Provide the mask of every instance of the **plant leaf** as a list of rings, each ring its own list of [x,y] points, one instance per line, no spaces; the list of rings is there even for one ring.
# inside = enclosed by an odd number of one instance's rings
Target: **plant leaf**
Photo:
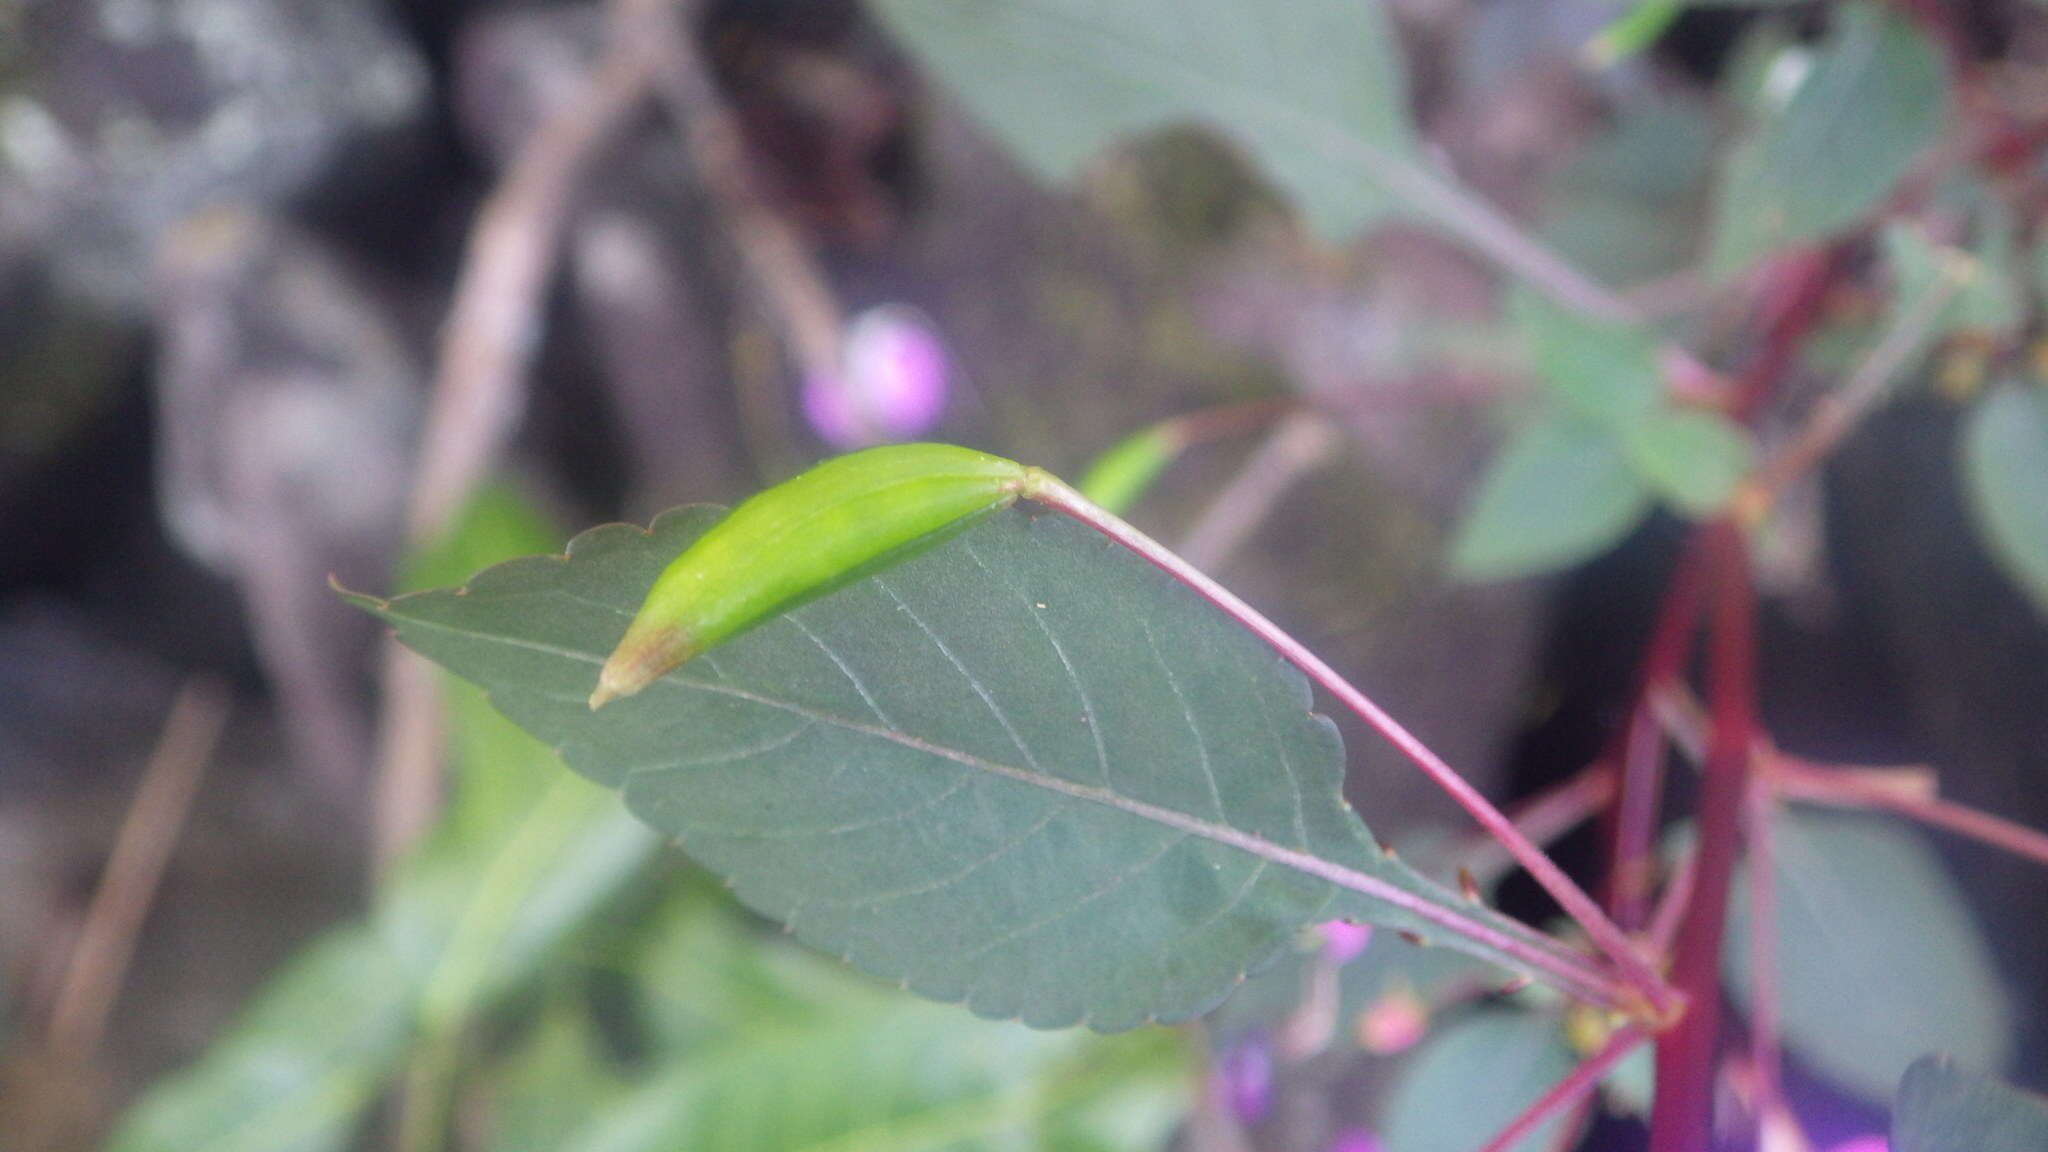
[[[458,754],[456,802],[421,850],[401,865],[369,922],[329,931],[293,958],[196,1063],[159,1083],[124,1117],[109,1147],[117,1152],[322,1152],[347,1146],[366,1109],[422,1031],[449,1033],[532,977],[593,911],[628,886],[657,849],[656,837],[622,810],[615,796],[560,771],[551,752],[480,705],[473,688],[453,700],[451,743]],[[492,493],[472,503],[448,538],[409,567],[431,569],[439,557],[501,556],[508,543],[531,548],[538,522]],[[505,779],[525,786],[521,795],[501,784]]]
[[[1915,1061],[1904,1074],[1895,1100],[1891,1144],[1892,1152],[2037,1152],[2048,1147],[2048,1098],[2020,1090],[1995,1078],[1962,1070],[1945,1058],[1929,1056]]]
[[[1860,1],[1833,7],[1834,28],[1817,50],[1795,47],[1782,51],[1765,84],[1767,108],[1728,160],[1714,200],[1715,231],[1708,260],[1715,277],[1731,276],[1773,249],[1822,240],[1857,223],[1882,204],[1895,183],[1942,130],[1948,106],[1942,54],[1906,15],[1888,6]]]
[[[1543,237],[1580,267],[1610,283],[1644,283],[1679,270],[1696,255],[1713,145],[1712,121],[1703,102],[1673,99],[1618,109],[1616,127],[1567,162],[1544,192]]]
[[[1483,1008],[1431,1032],[1394,1085],[1381,1130],[1388,1152],[1467,1152],[1480,1146],[1577,1065],[1556,1018],[1539,1013],[1503,1008]],[[1514,1152],[1536,1152],[1556,1146],[1562,1117],[1550,1120],[1512,1147]]]
[[[1784,1043],[1812,1070],[1874,1102],[1886,1099],[1913,1058],[1930,1051],[1948,1052],[1978,1067],[2003,1068],[2015,1043],[2010,1008],[1991,954],[1967,911],[1967,901],[1935,854],[1914,831],[1886,817],[1795,809],[1781,812],[1775,822],[1778,984]],[[1732,901],[1724,963],[1736,1000],[1748,1004],[1747,888],[1739,881]]]
[[[1443,931],[1453,921],[1557,952],[1549,938],[1467,903],[1382,854],[1339,794],[1344,755],[1333,725],[1311,711],[1307,682],[1234,622],[1143,561],[1064,517],[1008,509],[929,551],[749,631],[597,714],[584,705],[592,679],[660,569],[718,516],[700,507],[662,516],[649,531],[614,525],[584,534],[563,557],[532,557],[483,572],[464,589],[358,602],[395,624],[402,641],[488,689],[496,705],[592,779],[623,790],[629,808],[731,882],[741,898],[816,946],[931,997],[1047,1027],[1086,1022],[1105,1031],[1199,1014],[1283,949],[1302,925],[1342,915],[1419,931],[1518,968],[1500,947]]]
[[[332,932],[294,957],[198,1063],[153,1087],[122,1119],[107,1146],[110,1152],[174,1152],[202,1148],[218,1152],[335,1152],[348,1146],[363,1110],[374,1099],[390,1069],[402,1055],[410,1034],[410,989],[392,975],[400,967],[382,940],[370,930],[355,928]]]
[[[687,1056],[620,1100],[606,1115],[563,1146],[571,1152],[779,1152],[794,1148],[874,1149],[895,1152],[992,1152],[1023,1147],[1059,1152],[1104,1152],[1161,1147],[1185,1107],[1191,1075],[1184,1039],[1163,1029],[1104,1039],[1082,1033],[1043,1033],[1006,1023],[971,1020],[929,1004],[899,999],[883,1011],[854,1013],[813,1026]]]
[[[1697,409],[1674,408],[1657,414],[1626,431],[1623,442],[1625,454],[1638,475],[1683,514],[1701,519],[1722,509],[1750,468],[1752,454],[1750,437],[1736,423],[1720,413]]]
[[[1262,161],[1274,179],[1294,195],[1311,223],[1328,239],[1341,240],[1398,205],[1362,152],[1379,165],[1414,167],[1404,68],[1396,37],[1377,0],[1297,0],[1282,11],[1241,0],[1126,0],[1112,5],[1083,0],[879,0],[873,7],[897,36],[927,64],[978,117],[1044,178],[1060,180],[1115,138],[1189,120],[1223,130]]]
[[[1489,465],[1464,516],[1451,551],[1451,568],[1462,578],[1476,580],[1506,579],[1569,567],[1613,547],[1650,509],[1654,500],[1607,429],[1565,416],[1544,416],[1518,430]]]
[[[1962,470],[1967,501],[1977,528],[1996,561],[2029,596],[2044,615],[2048,615],[2048,390],[2009,383],[1992,391],[1969,412],[1962,433]]]
[[[1535,373],[1547,394],[1586,423],[1609,429],[1626,430],[1660,409],[1666,392],[1654,333],[1639,326],[1605,323],[1578,316],[1526,290],[1512,295],[1509,306],[1515,327],[1529,344]]]

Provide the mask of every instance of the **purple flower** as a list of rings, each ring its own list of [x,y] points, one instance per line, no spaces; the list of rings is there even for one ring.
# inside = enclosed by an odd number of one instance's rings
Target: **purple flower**
[[[1363,952],[1371,940],[1372,930],[1370,926],[1350,923],[1342,920],[1333,920],[1322,923],[1318,930],[1323,942],[1323,953],[1328,962],[1334,966],[1344,966]]]
[[[1212,1088],[1240,1123],[1252,1125],[1264,1117],[1271,1105],[1272,1061],[1269,1047],[1263,1037],[1251,1036],[1235,1042],[1218,1056],[1212,1071]]]
[[[814,375],[805,381],[801,400],[805,416],[817,435],[835,447],[848,450],[918,437],[938,420],[947,399],[949,369],[945,352],[928,318],[919,310],[902,304],[885,304],[861,312],[848,324],[838,375]]]
[[[1359,1128],[1351,1128],[1340,1132],[1328,1147],[1327,1152],[1384,1152],[1384,1146],[1377,1136],[1367,1130]]]
[[[1873,1133],[1855,1137],[1832,1146],[1827,1152],[1889,1152],[1889,1143],[1885,1136]]]

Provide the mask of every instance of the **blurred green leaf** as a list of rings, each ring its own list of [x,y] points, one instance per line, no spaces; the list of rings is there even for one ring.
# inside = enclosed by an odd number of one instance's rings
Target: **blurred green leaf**
[[[1740,426],[1720,413],[1696,409],[1674,408],[1654,415],[1629,429],[1624,435],[1624,453],[1637,474],[1680,512],[1701,519],[1722,510],[1749,469],[1753,457],[1750,437]]]
[[[1907,221],[1891,221],[1882,232],[1884,252],[1893,278],[1892,312],[1895,317],[1949,278],[1960,277],[1963,282],[1928,329],[1927,342],[1931,344],[1953,333],[1963,332],[2000,338],[2014,331],[2021,319],[2021,300],[2011,275],[2013,238],[2009,214],[2001,209],[1982,222],[1977,241],[1968,253],[1936,247],[1919,227]]]
[[[1158,1028],[1107,1039],[1080,1032],[1044,1033],[1011,1024],[975,1020],[945,1008],[904,999],[876,1011],[855,1011],[810,1027],[763,1030],[722,1049],[695,1052],[633,1092],[565,1147],[570,1152],[786,1152],[792,1148],[916,1152],[1032,1149],[1113,1152],[1161,1147],[1184,1108],[1193,1078],[1189,1054],[1180,1035]]]
[[[1546,949],[1557,946],[1523,926],[1470,905],[1382,853],[1340,796],[1343,752],[1333,724],[1310,711],[1308,683],[1248,632],[1154,567],[1068,518],[1008,509],[918,556],[751,630],[596,714],[584,703],[597,671],[660,570],[716,517],[701,507],[663,515],[649,531],[613,525],[579,536],[568,559],[535,557],[487,570],[462,590],[358,602],[393,623],[406,643],[488,688],[496,705],[593,779],[623,789],[628,805],[805,941],[928,996],[1048,1027],[1085,1022],[1106,1031],[1201,1013],[1282,951],[1302,925],[1341,915],[1418,931],[1454,948],[1476,946],[1356,889],[1378,882]]]
[[[1859,222],[1882,204],[1894,184],[1942,131],[1948,105],[1942,54],[1903,11],[1864,0],[1832,7],[1833,25],[1826,40],[1813,51],[1798,46],[1779,53],[1762,80],[1766,106],[1729,156],[1715,197],[1709,271],[1716,277],[1733,276],[1767,253],[1787,246],[1821,241]]]
[[[1639,283],[1680,271],[1698,252],[1700,224],[1715,139],[1707,108],[1700,102],[1673,99],[1622,108],[1613,130],[1570,158],[1545,191],[1542,236],[1578,266],[1611,283]]]
[[[156,1085],[123,1120],[110,1147],[119,1152],[186,1152],[190,1149],[307,1152],[345,1147],[374,1099],[421,1034],[446,1036],[532,977],[589,916],[637,875],[657,849],[657,837],[625,813],[614,795],[560,771],[552,753],[488,712],[468,714],[456,707],[454,743],[466,760],[458,766],[458,793],[497,772],[528,783],[525,795],[494,801],[493,817],[454,818],[436,829],[422,849],[398,868],[368,924],[332,930],[295,957],[196,1064]],[[506,531],[506,510],[485,500],[480,520],[460,518],[445,549],[464,559],[513,543],[529,547],[532,534]]]
[[[1961,448],[1964,489],[1972,517],[1991,554],[2044,614],[2048,614],[2048,391],[2011,382],[1995,389],[1976,404],[1964,422]]]
[[[1895,1099],[1891,1142],[1891,1152],[2040,1152],[2048,1147],[2048,1099],[2016,1088],[1994,1078],[1966,1071],[1943,1057],[1927,1056],[1915,1061],[1905,1072]]]
[[[759,931],[767,924],[747,914],[711,876],[692,868],[686,882],[669,895],[645,926],[628,962],[637,997],[636,1014],[655,1052],[666,1059],[680,1058],[707,1047],[732,1043],[761,1031],[800,1028],[852,1010],[875,1011],[902,993],[809,950],[792,946],[784,933]]]
[[[1578,1064],[1555,1017],[1539,1013],[1491,1007],[1479,1009],[1432,1031],[1402,1071],[1387,1103],[1381,1128],[1387,1152],[1473,1152]],[[1513,1152],[1539,1152],[1557,1145],[1564,1117],[1550,1120],[1513,1146]]]
[[[1665,389],[1655,334],[1642,327],[1603,323],[1579,317],[1527,291],[1518,291],[1510,298],[1511,320],[1529,344],[1534,370],[1546,392],[1589,424],[1608,429],[1626,429],[1655,413],[1663,404]]]
[[[1381,165],[1415,166],[1404,67],[1395,33],[1377,0],[1295,0],[1281,16],[1264,5],[1243,0],[1133,0],[1107,5],[1085,0],[880,0],[873,6],[895,34],[991,129],[1041,175],[1062,180],[1115,138],[1190,120],[1223,130],[1262,161],[1273,178],[1295,196],[1311,223],[1328,239],[1340,240],[1401,205],[1359,153],[1369,148]]]
[[[411,1037],[411,999],[402,968],[378,936],[360,927],[333,931],[297,954],[240,1015],[198,1062],[152,1089],[124,1116],[107,1145],[109,1152],[324,1152],[348,1147],[364,1109],[374,1098]]]
[[[1156,425],[1137,432],[1114,445],[1092,463],[1075,487],[1097,506],[1120,516],[1128,512],[1179,454],[1180,444],[1163,427]]]
[[[1937,856],[1916,832],[1888,817],[1793,809],[1775,820],[1778,984],[1785,1044],[1810,1069],[1871,1101],[1885,1100],[1912,1059],[1931,1051],[1949,1052],[1978,1067],[2003,1068],[2014,1046],[2013,1020],[1997,967],[1968,910],[1967,901]],[[1745,883],[1737,882],[1723,963],[1737,1001],[1748,1004],[1747,904]]]
[[[1654,498],[1607,429],[1566,417],[1542,417],[1519,429],[1491,462],[1465,512],[1451,551],[1451,569],[1462,578],[1474,580],[1504,579],[1563,569],[1612,548],[1651,509]]]
[[[1682,16],[1686,6],[1684,0],[1642,0],[1633,4],[1599,31],[1584,47],[1583,57],[1594,68],[1605,68],[1647,50]]]
[[[587,1005],[581,998],[556,992],[548,997],[537,1019],[517,1047],[490,1075],[482,1097],[490,1134],[487,1146],[493,1152],[555,1152],[595,1117],[608,1110],[624,1088]]]
[[[509,484],[491,483],[480,487],[453,519],[449,527],[433,539],[416,546],[399,564],[398,586],[403,590],[411,591],[457,583],[479,568],[516,556],[557,547],[563,535],[536,506]]]

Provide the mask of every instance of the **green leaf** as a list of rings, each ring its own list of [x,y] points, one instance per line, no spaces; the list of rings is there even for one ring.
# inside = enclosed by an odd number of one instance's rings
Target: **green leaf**
[[[1301,926],[1336,915],[1376,920],[1520,966],[1436,925],[1463,917],[1555,953],[1546,937],[1466,903],[1383,854],[1339,795],[1344,755],[1333,724],[1312,712],[1306,681],[1234,622],[1153,567],[1066,517],[1011,508],[943,544],[747,632],[596,714],[584,704],[591,681],[658,572],[718,516],[708,509],[668,513],[648,531],[613,525],[580,536],[567,558],[533,557],[483,572],[465,589],[359,602],[393,623],[405,643],[487,688],[497,706],[594,780],[623,790],[629,808],[731,882],[741,898],[818,947],[929,996],[1046,1027],[1086,1022],[1105,1031],[1197,1015],[1285,948]],[[1401,912],[1379,894],[1422,902]]]
[[[195,1065],[161,1082],[124,1118],[111,1146],[117,1152],[184,1152],[188,1149],[311,1152],[346,1147],[367,1108],[421,1034],[448,1036],[531,979],[595,910],[626,888],[656,852],[657,838],[623,811],[614,795],[560,771],[551,752],[488,711],[465,709],[458,695],[451,743],[468,762],[458,762],[457,804],[421,850],[399,867],[368,924],[332,930],[294,958]],[[440,547],[457,557],[498,554],[507,540],[531,547],[536,525],[489,495],[475,505]],[[487,803],[471,793],[497,776],[521,783],[523,795],[500,787]]]
[[[1154,425],[1127,437],[1099,456],[1090,466],[1076,487],[1088,500],[1107,511],[1122,517],[1148,491],[1155,480],[1174,461],[1182,444],[1161,425]]]
[[[1659,410],[1666,392],[1654,334],[1638,326],[1602,323],[1578,316],[1524,290],[1513,295],[1510,306],[1515,325],[1529,343],[1535,373],[1548,393],[1590,425],[1624,431]]]
[[[1624,107],[1613,130],[1568,160],[1544,194],[1543,237],[1578,266],[1610,283],[1641,283],[1679,271],[1698,251],[1701,216],[1714,140],[1712,122],[1704,103],[1674,99]]]
[[[2003,1068],[2014,1046],[2013,1021],[1997,968],[1968,911],[1966,900],[1936,855],[1916,832],[1886,817],[1791,809],[1775,820],[1778,984],[1784,1042],[1810,1069],[1872,1101],[1885,1100],[1911,1060],[1928,1051],[1949,1052],[1977,1067]],[[1723,963],[1737,1001],[1748,1004],[1747,889],[1737,882]]]
[[[374,1098],[410,1038],[410,993],[397,961],[376,934],[359,928],[333,932],[298,954],[245,1010],[199,1063],[156,1086],[124,1116],[107,1146],[109,1152],[178,1152],[203,1148],[213,1152],[327,1152],[348,1147],[363,1110]]]
[[[481,1102],[489,1118],[490,1152],[555,1152],[595,1116],[614,1105],[622,1090],[619,1074],[606,1050],[596,1022],[582,998],[557,992],[549,996],[533,1026],[515,1049],[489,1076]]]
[[[1978,530],[1996,561],[2031,598],[2043,614],[2048,616],[2048,391],[2009,383],[1987,394],[1968,414],[1962,433],[1962,470],[1967,503]]]
[[[1945,1058],[1930,1056],[1915,1061],[1904,1074],[1895,1100],[1891,1144],[1892,1152],[2037,1152],[2048,1147],[2048,1099],[2019,1089],[1995,1079],[1961,1069]]]
[[[1968,252],[1938,247],[1917,224],[1902,220],[1888,223],[1881,236],[1893,283],[1891,311],[1893,323],[1927,293],[1941,289],[1945,279],[1958,278],[1963,282],[1928,329],[1928,343],[1961,331],[1998,339],[2010,334],[2021,321],[2021,299],[2013,275],[2014,228],[2010,212],[1979,187],[1970,186],[1964,195],[1975,202],[1976,236]]]
[[[1709,271],[1718,278],[1733,275],[1772,250],[1825,239],[1856,224],[1880,206],[1896,182],[1942,130],[1948,107],[1942,54],[1905,14],[1889,6],[1859,0],[1833,8],[1834,26],[1818,49],[1795,47],[1781,52],[1765,80],[1767,106],[1729,158],[1716,195]]]
[[[1482,1008],[1431,1033],[1401,1073],[1388,1102],[1381,1129],[1388,1152],[1467,1152],[1480,1147],[1578,1064],[1555,1017],[1538,1013],[1502,1008]],[[1513,1152],[1539,1152],[1557,1145],[1563,1118],[1550,1120],[1513,1146]]]
[[[1565,568],[1590,558],[1616,544],[1651,508],[1654,498],[1607,430],[1568,418],[1546,417],[1522,427],[1489,465],[1465,514],[1451,551],[1451,570],[1464,579],[1489,580],[1525,576]]]
[[[791,946],[783,934],[762,932],[763,922],[746,914],[709,875],[691,868],[688,881],[671,894],[645,923],[628,965],[635,984],[637,1016],[655,1051],[665,1058],[685,1058],[704,1049],[762,1035],[763,1031],[806,1027],[853,1010],[871,1011],[902,994],[801,947]]]
[[[1648,49],[1683,15],[1686,6],[1683,0],[1645,0],[1634,4],[1602,28],[1584,47],[1581,57],[1593,67],[1603,69]]]
[[[1328,239],[1341,240],[1397,206],[1375,165],[1415,166],[1408,116],[1405,71],[1394,32],[1377,0],[1296,0],[1282,13],[1246,0],[1125,0],[1111,5],[1084,0],[880,0],[873,6],[895,34],[949,85],[966,106],[1042,176],[1062,180],[1113,139],[1190,120],[1220,129],[1258,157],[1275,180],[1295,196],[1311,223]]]
[[[973,1020],[931,1005],[899,1000],[880,1012],[855,1013],[824,1025],[784,1032],[689,1057],[623,1099],[599,1122],[563,1146],[571,1152],[779,1152],[794,1148],[871,1149],[877,1152],[991,1152],[1019,1148],[1107,1152],[1161,1147],[1185,1107],[1191,1074],[1189,1054],[1180,1035],[1158,1029],[1112,1038],[1034,1031],[1012,1024]]]
[[[1623,441],[1625,454],[1639,476],[1682,513],[1702,519],[1723,509],[1748,471],[1753,457],[1750,436],[1738,425],[1720,413],[1696,409],[1675,408],[1659,413],[1628,430]]]

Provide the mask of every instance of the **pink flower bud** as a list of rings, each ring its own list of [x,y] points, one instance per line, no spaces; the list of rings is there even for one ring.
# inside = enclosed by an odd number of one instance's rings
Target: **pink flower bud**
[[[838,449],[854,449],[889,442],[913,439],[930,429],[942,413],[947,396],[949,371],[945,352],[928,318],[914,307],[889,303],[860,312],[849,324],[842,350],[841,371],[835,375],[815,375],[805,381],[801,398],[804,414],[817,435]]]
[[[1411,989],[1401,985],[1386,993],[1360,1013],[1357,1022],[1357,1035],[1361,1047],[1375,1055],[1391,1055],[1410,1048],[1424,1036],[1428,1023],[1428,1008]]]
[[[1253,1036],[1235,1042],[1219,1055],[1212,1070],[1212,1084],[1217,1095],[1241,1124],[1254,1124],[1265,1116],[1271,1105],[1272,1061],[1269,1047],[1263,1037]]]
[[[1339,920],[1323,922],[1318,930],[1323,942],[1323,956],[1333,966],[1345,965],[1362,953],[1368,945],[1372,936],[1372,927]]]

